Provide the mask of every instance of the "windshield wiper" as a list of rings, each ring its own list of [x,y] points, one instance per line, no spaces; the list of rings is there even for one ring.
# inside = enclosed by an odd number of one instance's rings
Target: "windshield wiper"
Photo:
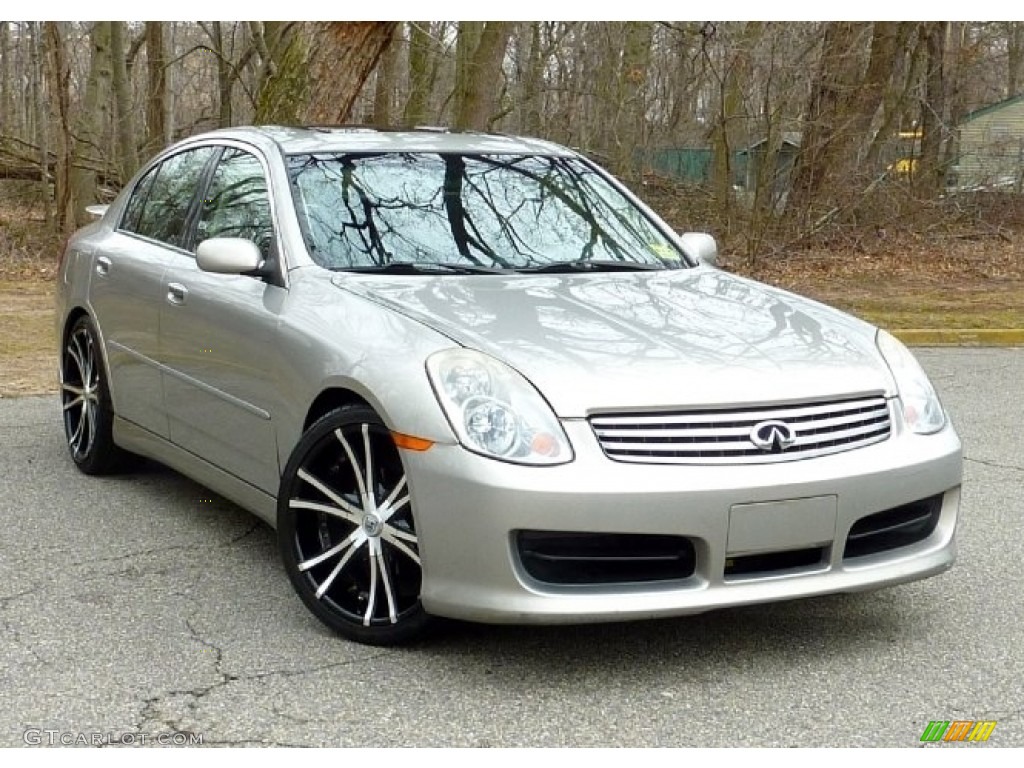
[[[555,273],[621,271],[653,271],[665,269],[664,265],[659,264],[606,260],[578,259],[580,260],[558,262],[536,266],[522,267],[517,268],[517,271],[525,273]]]
[[[508,274],[508,270],[500,268],[472,265],[426,262],[392,262],[382,265],[364,265],[336,268],[335,271],[369,274],[402,275],[433,274]]]

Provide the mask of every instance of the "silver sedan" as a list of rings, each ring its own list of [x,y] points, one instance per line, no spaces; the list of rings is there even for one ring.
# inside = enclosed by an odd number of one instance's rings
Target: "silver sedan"
[[[97,220],[71,238],[62,257],[57,294],[62,412],[71,459],[92,475],[126,468],[135,454],[165,463],[241,505],[277,529],[285,568],[300,598],[318,618],[350,640],[392,644],[421,635],[433,615],[487,622],[591,622],[689,614],[722,607],[892,585],[941,573],[953,564],[961,475],[961,445],[929,381],[910,353],[892,335],[821,304],[718,270],[714,239],[698,232],[678,235],[606,172],[567,148],[537,140],[429,130],[239,128],[201,135],[176,144],[148,163]]]

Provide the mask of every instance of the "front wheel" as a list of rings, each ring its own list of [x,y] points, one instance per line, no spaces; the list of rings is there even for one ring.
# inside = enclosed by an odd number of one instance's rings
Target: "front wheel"
[[[291,456],[283,476],[278,501],[278,537],[285,568],[296,591],[310,610],[324,623],[350,640],[373,645],[391,645],[411,640],[423,632],[429,620],[420,603],[421,567],[418,536],[403,464],[390,433],[376,413],[367,406],[347,406],[324,415],[303,435]]]

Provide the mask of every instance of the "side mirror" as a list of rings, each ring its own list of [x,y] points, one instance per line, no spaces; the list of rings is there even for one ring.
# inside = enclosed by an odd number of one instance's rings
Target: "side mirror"
[[[700,264],[716,267],[718,262],[718,248],[714,237],[706,233],[688,232],[680,235],[680,242],[685,253]]]
[[[110,206],[106,204],[93,204],[85,207],[86,213],[95,221],[103,218]]]
[[[264,264],[258,246],[248,239],[224,237],[207,239],[200,243],[196,251],[197,264],[201,270],[214,273],[227,274],[248,274],[257,273]]]

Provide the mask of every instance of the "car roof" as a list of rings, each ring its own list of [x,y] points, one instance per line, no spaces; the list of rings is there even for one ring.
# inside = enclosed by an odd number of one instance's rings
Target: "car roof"
[[[269,139],[279,146],[284,154],[330,153],[335,152],[428,152],[482,154],[521,154],[570,156],[576,154],[565,147],[540,139],[427,127],[397,130],[358,126],[293,127],[277,126],[252,126],[223,129],[192,138],[231,138],[251,141],[257,138]]]

